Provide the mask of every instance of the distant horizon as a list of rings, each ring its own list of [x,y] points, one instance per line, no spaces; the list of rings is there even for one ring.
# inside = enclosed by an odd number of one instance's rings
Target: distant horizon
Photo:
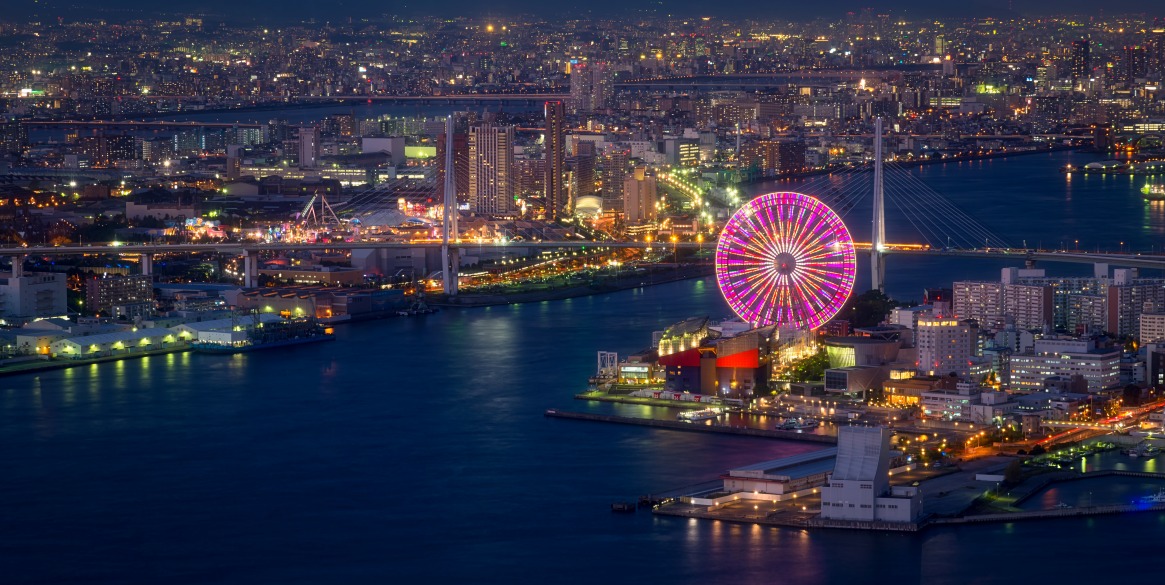
[[[610,1],[586,4],[584,9],[562,9],[563,4],[550,5],[529,0],[508,0],[490,3],[485,10],[480,3],[458,0],[436,5],[403,2],[390,6],[369,0],[336,0],[325,5],[303,0],[253,0],[241,3],[223,0],[205,0],[184,9],[180,4],[171,4],[168,9],[135,0],[110,0],[100,5],[77,5],[72,1],[52,1],[18,0],[0,20],[12,22],[34,18],[66,18],[70,20],[98,18],[127,20],[176,16],[200,16],[231,23],[250,22],[296,23],[310,20],[339,23],[352,19],[378,21],[389,17],[506,18],[529,16],[567,20],[610,20],[637,16],[687,18],[709,17],[730,22],[769,20],[790,22],[841,21],[850,13],[860,14],[867,10],[913,21],[923,19],[1040,18],[1063,18],[1074,17],[1100,20],[1112,18],[1137,18],[1165,23],[1165,4],[1154,13],[1145,9],[1145,2],[1136,0],[1114,0],[1101,6],[1089,0],[977,0],[939,5],[921,0],[904,0],[891,6],[886,1],[830,0],[788,7],[760,2],[731,4],[733,14],[719,14],[707,3],[650,1],[631,3]],[[241,4],[251,9],[239,9]]]

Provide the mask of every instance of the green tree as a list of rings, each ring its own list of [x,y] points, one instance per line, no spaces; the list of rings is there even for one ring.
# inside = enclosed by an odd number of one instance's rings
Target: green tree
[[[839,315],[848,320],[853,327],[868,327],[876,325],[882,322],[896,306],[896,303],[879,290],[870,290],[864,293],[851,297],[843,308]]]
[[[795,382],[810,382],[823,380],[825,371],[829,366],[828,357],[824,349],[820,349],[816,354],[794,361],[790,363],[787,370],[789,380]]]
[[[1014,460],[1007,465],[1004,474],[1004,482],[1006,485],[1013,486],[1019,484],[1022,480],[1023,471],[1022,466],[1022,462],[1019,460]]]

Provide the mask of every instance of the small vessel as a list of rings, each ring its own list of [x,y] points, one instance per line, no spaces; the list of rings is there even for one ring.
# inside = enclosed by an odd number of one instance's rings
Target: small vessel
[[[623,513],[635,513],[638,507],[634,504],[629,502],[616,502],[611,504],[611,508],[612,512]]]
[[[720,409],[714,408],[701,409],[703,410],[681,412],[677,417],[678,420],[688,422],[694,422],[718,418],[722,413]]]
[[[1154,494],[1140,498],[1140,502],[1144,503],[1159,504],[1165,504],[1165,488],[1161,488],[1156,494]]]
[[[1165,183],[1151,183],[1143,186],[1141,190],[1144,199],[1150,201],[1165,201]]]
[[[800,431],[812,429],[819,426],[820,422],[814,419],[792,419],[785,419],[781,424],[777,426],[777,430],[783,430]]]
[[[1074,507],[1061,501],[1057,504],[1055,508],[1058,509],[1070,509]]]

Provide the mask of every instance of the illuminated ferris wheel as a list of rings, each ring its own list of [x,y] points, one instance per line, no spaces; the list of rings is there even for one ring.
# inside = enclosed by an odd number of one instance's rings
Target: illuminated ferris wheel
[[[797,193],[779,192],[760,196],[747,203],[732,215],[720,235],[715,254],[715,269],[719,287],[733,311],[742,319],[758,327],[773,324],[792,327],[814,329],[832,319],[841,309],[853,289],[856,270],[856,258],[853,240],[839,216],[815,197]]]

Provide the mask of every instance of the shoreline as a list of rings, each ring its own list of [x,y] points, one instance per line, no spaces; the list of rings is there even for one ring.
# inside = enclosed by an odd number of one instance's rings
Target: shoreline
[[[604,414],[588,413],[548,409],[543,415],[548,418],[621,424],[680,431],[712,433],[796,441],[829,445],[836,445],[837,436],[821,435],[789,431],[715,425],[668,420],[643,418]]]
[[[652,271],[645,275],[632,275],[599,284],[586,284],[549,290],[512,293],[480,294],[469,293],[461,294],[451,299],[444,296],[436,296],[428,305],[443,308],[474,308],[568,299],[598,295],[710,276],[715,273],[712,264],[698,264],[679,267],[675,269],[665,268]]]
[[[944,164],[970,162],[981,160],[1009,158],[1018,156],[1053,153],[1068,151],[1086,151],[1085,147],[1064,145],[1060,145],[1043,149],[1003,152],[943,159],[929,159],[910,161],[894,161],[890,163],[903,168]],[[760,177],[739,182],[738,185],[749,185],[773,181],[808,178],[842,171],[843,167],[832,169],[822,169],[810,171],[780,174],[770,177]],[[873,168],[869,165],[864,165],[860,168],[868,167]]]

